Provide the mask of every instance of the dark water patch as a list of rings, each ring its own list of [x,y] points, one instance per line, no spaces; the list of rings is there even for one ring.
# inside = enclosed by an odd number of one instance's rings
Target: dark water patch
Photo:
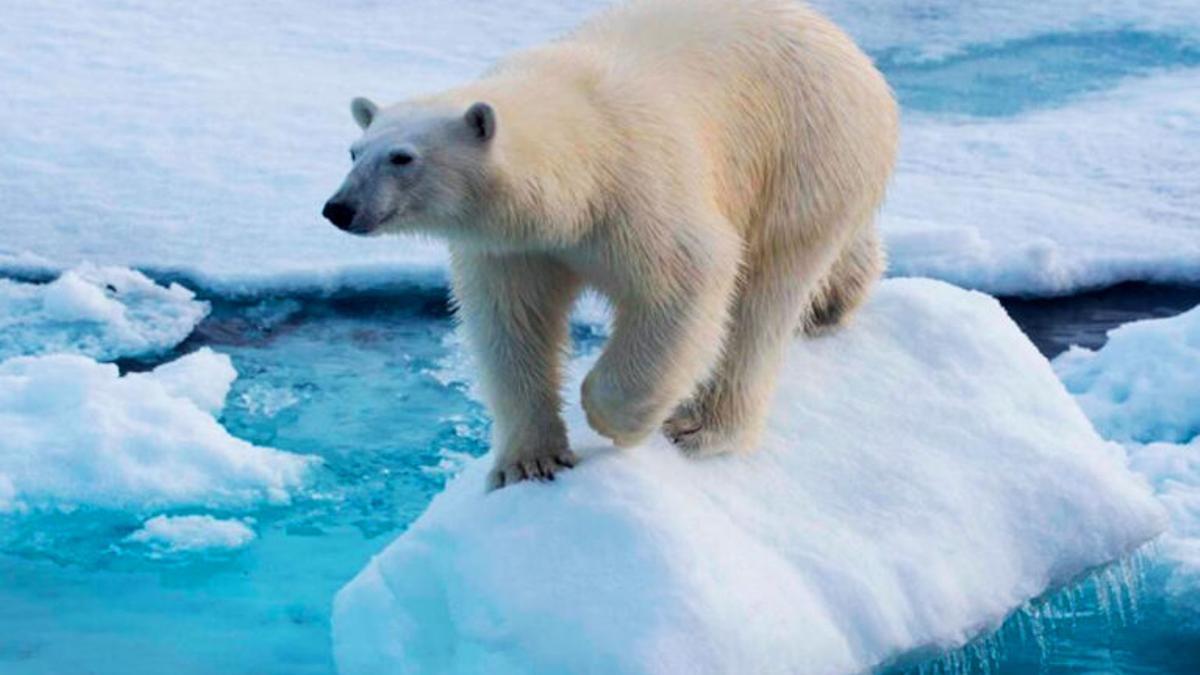
[[[1051,34],[994,45],[976,46],[941,60],[913,62],[902,52],[885,52],[877,56],[877,63],[895,90],[903,108],[922,112],[990,117],[1010,116],[1033,109],[1057,107],[1082,95],[1110,88],[1124,79],[1162,69],[1200,66],[1200,45],[1183,37],[1160,33],[1137,31],[1105,31],[1086,33]]]
[[[999,299],[1011,317],[1047,358],[1053,358],[1073,345],[1096,349],[1104,345],[1109,330],[1133,321],[1170,317],[1184,312],[1200,304],[1200,288],[1135,282],[1128,282],[1100,290],[1063,297],[1034,299],[1009,297]]]

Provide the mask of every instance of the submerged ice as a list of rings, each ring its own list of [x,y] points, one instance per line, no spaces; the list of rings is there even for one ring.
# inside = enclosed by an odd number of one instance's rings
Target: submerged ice
[[[335,601],[334,648],[342,672],[858,672],[917,648],[955,647],[998,623],[1023,602],[1087,570],[1126,554],[1161,530],[1164,515],[1143,484],[1128,472],[1119,448],[1100,439],[1039,354],[992,299],[926,280],[887,281],[853,326],[831,337],[793,346],[762,446],[755,454],[689,461],[660,439],[618,453],[588,431],[576,404],[567,412],[575,446],[586,459],[553,484],[522,484],[486,495],[482,488],[489,458],[473,461],[412,527],[366,567]],[[575,363],[577,378],[588,363]]]
[[[173,506],[245,506],[260,501],[287,502],[290,492],[302,485],[315,459],[254,445],[230,435],[215,418],[237,373],[226,356],[204,349],[148,372],[121,376],[115,365],[98,363],[83,356],[64,354],[10,358],[0,364],[0,511],[88,506],[135,510]]]

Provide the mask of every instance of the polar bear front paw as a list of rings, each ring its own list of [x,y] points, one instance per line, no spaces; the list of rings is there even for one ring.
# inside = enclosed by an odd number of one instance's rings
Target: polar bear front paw
[[[556,473],[564,469],[573,468],[578,462],[578,456],[568,448],[538,456],[524,457],[519,455],[509,459],[498,459],[488,477],[488,490],[491,491],[526,480],[545,481],[553,481]]]
[[[600,434],[611,440],[619,447],[631,447],[651,433],[657,423],[653,418],[653,406],[637,404],[639,398],[621,390],[612,379],[594,370],[585,379],[582,386],[581,402],[589,425]]]

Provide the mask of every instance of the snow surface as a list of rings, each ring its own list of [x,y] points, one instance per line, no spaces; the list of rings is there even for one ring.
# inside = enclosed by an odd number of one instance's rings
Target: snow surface
[[[0,279],[0,360],[15,356],[64,352],[80,354],[106,361],[126,357],[150,357],[167,352],[184,340],[209,312],[209,303],[197,300],[191,291],[177,284],[160,286],[138,272],[123,268],[84,265],[66,272],[49,284],[32,284]]]
[[[1130,551],[1162,530],[1165,516],[1145,485],[1129,472],[1119,446],[1101,440],[1046,363],[993,299],[928,280],[886,281],[853,326],[831,337],[794,343],[762,447],[756,454],[688,461],[661,438],[619,453],[588,431],[577,403],[566,414],[583,464],[551,484],[525,483],[485,495],[483,488],[490,457],[472,461],[416,522],[337,595],[334,610],[334,650],[342,673],[412,672],[489,673],[859,672],[921,647],[951,648],[998,624],[1024,601]],[[590,364],[574,363],[577,380]]]
[[[232,550],[244,547],[255,539],[255,532],[244,521],[231,519],[218,519],[208,515],[169,516],[160,515],[147,520],[141,528],[127,537],[128,541],[147,545],[158,551],[169,553],[191,552],[211,550]]]
[[[1134,322],[1110,331],[1106,345],[1097,351],[1075,347],[1053,360],[1054,368],[1103,436],[1124,442],[1132,468],[1149,480],[1170,515],[1170,527],[1159,548],[1175,565],[1175,578],[1188,589],[1200,588],[1200,306],[1175,317]]]
[[[0,28],[0,76],[8,103],[0,112],[0,204],[0,273],[56,273],[85,261],[133,267],[188,280],[193,287],[233,295],[274,291],[349,292],[406,283],[443,283],[447,255],[438,243],[411,239],[363,240],[340,233],[319,218],[321,205],[349,168],[345,150],[358,133],[346,109],[351,96],[366,94],[387,102],[473,78],[502,54],[555,37],[607,4],[602,0],[483,2],[330,3],[270,1],[233,6],[167,1],[70,1],[7,6]],[[896,273],[934,276],[993,292],[1056,293],[1128,279],[1200,280],[1196,184],[1200,176],[1197,72],[1185,70],[1132,82],[1102,96],[1019,118],[987,121],[906,114],[901,164],[883,220]],[[1017,2],[819,0],[819,4],[875,52],[926,60],[976,46],[1065,31],[1150,30],[1196,38],[1198,22],[1193,0]]]
[[[950,120],[923,115],[907,116],[898,168],[882,219],[892,274],[930,276],[997,294],[1056,295],[1131,279],[1200,284],[1200,183],[1200,70],[1187,70],[1135,80],[1059,109],[1034,112],[1012,118]]]
[[[236,375],[229,358],[205,348],[147,373],[120,376],[116,365],[98,363],[82,356],[63,354],[11,358],[0,364],[0,511],[87,506],[138,509],[172,506],[244,506],[261,500],[287,502],[291,491],[301,486],[317,459],[253,445],[230,435],[215,418]]]
[[[1200,434],[1200,306],[1175,317],[1134,322],[1109,331],[1107,343],[1098,352],[1076,346],[1056,358],[1053,363],[1055,370],[1102,435],[1113,440],[1146,443],[1158,441],[1186,443]]]

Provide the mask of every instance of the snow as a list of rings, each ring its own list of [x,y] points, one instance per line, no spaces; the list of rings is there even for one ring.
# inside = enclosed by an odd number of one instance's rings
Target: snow
[[[1200,284],[1200,154],[1200,69],[1151,75],[1063,107],[1004,119],[944,118],[918,114],[907,116],[897,174],[881,219],[893,275],[930,276],[994,294],[1055,295],[1132,279]]]
[[[405,533],[366,566],[335,599],[333,631],[337,665],[344,674],[384,672],[637,672],[862,672],[919,648],[951,648],[994,626],[1023,602],[1128,553],[1160,531],[1166,518],[1145,484],[1130,474],[1119,446],[1101,440],[1046,363],[993,299],[928,280],[886,281],[852,326],[830,337],[793,344],[761,449],[749,455],[689,461],[658,437],[626,452],[614,450],[588,431],[577,403],[566,412],[574,446],[586,459],[551,484],[524,483],[486,495],[483,488],[490,457],[472,461]],[[585,359],[572,366],[577,381],[589,365]]]
[[[1200,434],[1200,306],[1181,315],[1164,319],[1146,320],[1120,326],[1108,333],[1108,342],[1098,352],[1075,346],[1054,360],[1055,370],[1103,436],[1117,441],[1148,443],[1158,441],[1184,444]]]
[[[169,516],[160,515],[147,520],[141,528],[127,537],[128,541],[149,546],[157,551],[172,553],[220,550],[234,550],[244,547],[254,540],[256,536],[253,530],[243,521],[230,519],[218,519],[208,515]]]
[[[414,239],[363,240],[339,232],[320,217],[321,206],[349,169],[348,146],[360,134],[349,113],[349,100],[358,94],[391,100],[441,88],[478,75],[491,61],[516,48],[544,41],[566,30],[603,3],[598,1],[485,3],[477,0],[447,6],[438,0],[417,0],[403,4],[286,2],[280,0],[223,7],[179,0],[122,2],[77,0],[7,7],[0,28],[0,81],[5,83],[6,104],[0,114],[0,202],[6,205],[0,225],[0,262],[10,258],[20,270],[69,267],[84,261],[120,265],[184,277],[193,287],[233,294],[253,294],[282,289],[329,292],[443,278],[446,259],[442,245]]]
[[[1054,360],[1053,367],[1103,436],[1124,442],[1133,469],[1147,478],[1170,515],[1170,528],[1158,548],[1173,565],[1173,581],[1185,589],[1200,589],[1200,306],[1178,316],[1134,322],[1108,332],[1108,342],[1098,351],[1074,347]]]
[[[300,487],[317,459],[253,445],[230,435],[215,418],[236,374],[229,357],[204,348],[148,373],[120,376],[116,365],[98,363],[82,356],[65,354],[13,358],[0,362],[0,484],[0,511],[88,506],[136,510],[172,506],[244,506],[260,501],[287,502],[291,492]]]
[[[487,2],[321,3],[274,0],[234,7],[175,1],[72,1],[8,6],[0,30],[0,74],[8,103],[0,113],[0,204],[0,274],[58,273],[83,262],[133,267],[218,294],[251,295],[275,292],[342,293],[414,283],[444,284],[446,253],[439,243],[416,239],[355,239],[320,220],[320,207],[347,169],[346,148],[358,134],[346,107],[360,93],[388,102],[472,78],[505,53],[555,37],[608,3],[601,0]],[[1092,99],[1000,121],[907,114],[898,176],[883,218],[897,275],[928,275],[996,293],[1051,294],[1133,278],[1200,282],[1196,184],[1200,171],[1197,72],[1179,70],[1133,81]],[[919,60],[947,56],[981,43],[1005,42],[1063,31],[1149,30],[1195,39],[1199,19],[1191,0],[1019,2],[821,0],[817,3],[876,53]]]
[[[65,273],[49,284],[33,284],[0,279],[0,360],[8,357],[63,352],[80,354],[107,361],[125,357],[149,357],[167,352],[184,340],[209,312],[209,303],[197,300],[191,291],[177,284],[160,286],[138,272],[123,268],[84,265]]]

